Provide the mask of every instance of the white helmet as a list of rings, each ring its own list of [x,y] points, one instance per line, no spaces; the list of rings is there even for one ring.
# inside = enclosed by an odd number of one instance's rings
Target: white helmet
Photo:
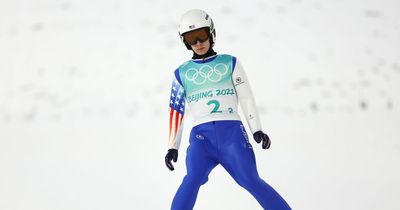
[[[183,34],[190,31],[191,31],[208,26],[211,37],[211,44],[213,47],[215,42],[216,36],[216,32],[214,26],[214,24],[211,18],[205,11],[197,9],[193,9],[186,12],[181,18],[179,26],[179,34],[182,41],[183,43],[184,41]],[[191,49],[190,46],[185,43],[184,43],[188,49]]]

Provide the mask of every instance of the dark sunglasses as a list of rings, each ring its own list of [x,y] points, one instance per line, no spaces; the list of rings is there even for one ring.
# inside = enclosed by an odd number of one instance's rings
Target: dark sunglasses
[[[207,28],[201,28],[193,31],[188,32],[183,34],[184,42],[189,45],[194,45],[198,42],[196,41],[204,42],[208,39],[209,39],[210,34],[209,33],[209,29]]]

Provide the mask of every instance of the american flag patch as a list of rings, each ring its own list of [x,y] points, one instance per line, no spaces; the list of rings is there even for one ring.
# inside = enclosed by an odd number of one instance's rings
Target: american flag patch
[[[175,79],[173,81],[171,92],[170,102],[169,109],[170,113],[169,130],[169,145],[175,145],[177,139],[178,130],[182,123],[185,109],[185,100],[184,96],[185,94],[184,89],[180,83]]]

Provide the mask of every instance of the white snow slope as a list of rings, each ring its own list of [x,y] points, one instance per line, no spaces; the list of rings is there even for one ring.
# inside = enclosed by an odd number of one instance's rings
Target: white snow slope
[[[164,165],[168,133],[168,103],[173,70],[192,56],[178,38],[177,25],[180,17],[187,9],[198,8],[206,10],[214,20],[217,32],[216,51],[237,56],[247,71],[261,115],[264,130],[270,135],[272,142],[270,150],[265,151],[253,141],[260,176],[276,189],[295,210],[399,210],[400,178],[400,2],[393,0],[341,0],[225,1],[95,0],[0,0],[0,210],[96,210],[125,209],[152,210],[169,209],[173,197],[185,173],[185,158],[191,119],[188,115],[176,170],[170,173]],[[235,183],[228,173],[219,166],[209,175],[209,182],[201,188],[195,209],[217,210],[262,209],[250,194]]]

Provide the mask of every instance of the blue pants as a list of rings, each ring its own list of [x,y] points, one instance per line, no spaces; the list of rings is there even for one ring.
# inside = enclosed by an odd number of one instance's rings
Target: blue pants
[[[253,150],[241,121],[233,120],[228,120],[224,121],[213,121],[198,125],[193,128],[190,134],[190,144],[187,150],[186,163],[187,173],[174,198],[171,209],[174,210],[192,210],[194,206],[200,186],[204,184],[208,181],[208,176],[212,169],[219,164],[223,166],[240,186],[244,187],[247,191],[251,193],[263,208],[269,210],[290,210],[289,206],[281,196],[270,186],[263,180],[259,176],[257,171],[255,158]]]

